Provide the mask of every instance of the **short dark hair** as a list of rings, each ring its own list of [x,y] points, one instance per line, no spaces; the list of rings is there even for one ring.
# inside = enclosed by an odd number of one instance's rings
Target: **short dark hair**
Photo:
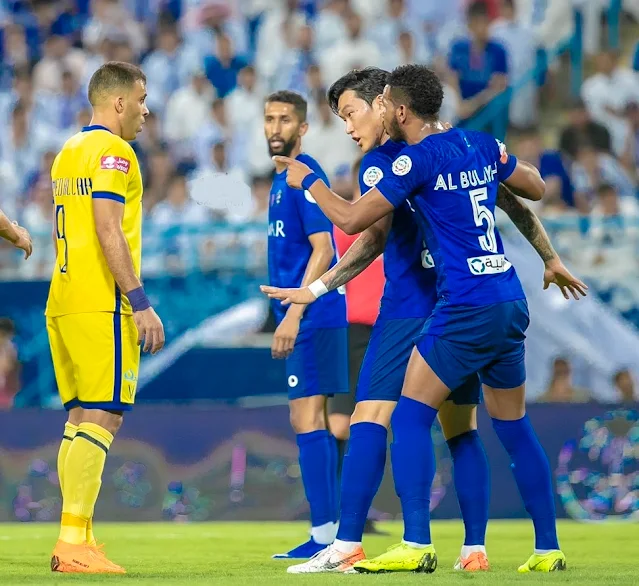
[[[479,17],[489,18],[489,13],[488,8],[486,4],[483,0],[477,0],[469,5],[467,9],[466,15],[468,20]]]
[[[401,101],[417,116],[421,119],[428,120],[436,119],[441,108],[444,94],[442,82],[434,71],[423,65],[410,64],[398,67],[390,73],[387,83],[390,87],[391,95],[394,102]]]
[[[611,193],[617,194],[616,189],[612,184],[608,183],[602,183],[597,186],[597,194],[600,196],[607,195]]]
[[[14,335],[16,331],[14,321],[7,317],[0,317],[0,332],[10,335]]]
[[[88,95],[91,105],[94,106],[101,101],[101,99],[115,91],[123,89],[129,89],[138,81],[146,82],[146,76],[140,68],[132,64],[124,62],[112,61],[106,63],[97,69],[90,79],[88,89]]]
[[[344,92],[350,90],[354,91],[358,98],[371,105],[377,96],[383,93],[384,88],[387,83],[389,72],[376,67],[367,67],[363,69],[355,69],[350,71],[341,77],[331,85],[327,93],[327,99],[332,110],[336,115],[338,112],[338,103],[339,99]]]
[[[305,122],[307,117],[308,106],[305,98],[300,94],[296,92],[288,90],[280,90],[269,95],[265,100],[265,104],[278,102],[293,105],[295,113],[301,122]]]

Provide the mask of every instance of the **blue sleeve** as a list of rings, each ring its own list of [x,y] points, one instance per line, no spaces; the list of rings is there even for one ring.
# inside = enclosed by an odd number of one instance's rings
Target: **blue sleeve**
[[[368,192],[371,188],[375,187],[383,177],[391,173],[390,158],[380,155],[374,151],[365,155],[361,162],[359,172],[359,183],[360,193],[363,195]]]
[[[517,164],[517,158],[513,155],[508,154],[505,144],[497,139],[490,137],[489,142],[492,146],[497,167],[497,175],[500,182],[506,181],[511,176],[515,169]]]
[[[494,43],[493,46],[494,47],[493,54],[494,54],[493,65],[494,68],[493,73],[504,74],[508,74],[508,62],[506,49],[502,45],[498,43]]]
[[[331,222],[325,215],[308,190],[295,190],[296,192],[298,207],[305,235],[309,236],[316,233],[323,232],[333,233],[333,226]],[[330,183],[324,171],[317,162],[309,157],[303,160],[325,184],[330,188]]]
[[[404,148],[394,160],[389,173],[385,174],[375,186],[385,198],[396,208],[398,207],[416,191],[430,180],[431,170],[430,160],[419,152],[417,145]]]

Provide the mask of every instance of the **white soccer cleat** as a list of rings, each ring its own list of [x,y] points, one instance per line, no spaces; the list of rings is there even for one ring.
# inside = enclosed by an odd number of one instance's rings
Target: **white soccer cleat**
[[[364,559],[365,555],[363,548],[359,545],[353,551],[346,553],[338,551],[333,545],[330,545],[316,554],[306,562],[292,566],[287,569],[287,573],[295,574],[312,573],[354,573],[353,564]]]

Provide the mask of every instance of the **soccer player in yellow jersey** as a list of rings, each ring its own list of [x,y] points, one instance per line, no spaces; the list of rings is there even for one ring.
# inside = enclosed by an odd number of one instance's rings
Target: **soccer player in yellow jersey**
[[[131,409],[134,401],[142,341],[145,351],[158,352],[164,344],[163,326],[148,300],[140,281],[142,205],[142,180],[136,155],[129,143],[141,130],[148,112],[146,104],[146,78],[140,69],[128,63],[110,62],[100,67],[91,78],[88,90],[93,116],[90,125],[66,141],[54,162],[51,170],[54,201],[54,238],[57,254],[46,310],[47,329],[59,393],[69,415],[58,456],[58,470],[63,499],[60,535],[51,559],[52,571],[91,573],[125,573],[122,568],[109,561],[96,543],[91,522],[108,450],[122,422],[123,412]]]

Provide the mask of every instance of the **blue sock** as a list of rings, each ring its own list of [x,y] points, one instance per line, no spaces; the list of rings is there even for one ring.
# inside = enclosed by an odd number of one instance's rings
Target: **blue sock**
[[[376,423],[362,422],[351,425],[348,451],[344,459],[342,473],[341,496],[341,508],[340,523],[337,538],[343,541],[361,542],[368,513],[382,480],[385,466],[387,445],[387,431],[385,427]]]
[[[465,538],[464,545],[485,545],[485,537],[487,524],[490,492],[490,479],[488,461],[481,440],[477,431],[473,430],[454,437],[447,441],[453,460],[453,470],[454,484],[465,528]]]
[[[392,426],[394,439],[391,448],[392,466],[396,490],[401,502],[405,530],[403,540],[426,545],[431,543],[430,528],[430,503],[432,484],[435,474],[436,465],[431,432],[432,425],[437,415],[437,410],[421,402],[402,396],[399,401],[392,417]]]
[[[297,435],[297,442],[299,449],[299,459],[302,478],[306,496],[310,506],[311,526],[316,527],[335,521],[336,516],[336,505],[334,488],[336,472],[334,468],[336,461],[334,454],[335,438],[325,429]]]
[[[556,528],[556,521],[554,497],[551,471],[547,457],[530,423],[529,419],[526,414],[523,418],[513,421],[493,419],[493,426],[501,442],[511,458],[511,465],[517,485],[527,512],[531,516],[535,530],[535,548],[547,550],[559,549]]]
[[[330,464],[331,477],[330,478],[330,496],[332,516],[332,522],[336,523],[339,519],[340,503],[340,496],[338,470],[340,465],[339,458],[338,439],[330,433],[329,438],[331,459]]]

